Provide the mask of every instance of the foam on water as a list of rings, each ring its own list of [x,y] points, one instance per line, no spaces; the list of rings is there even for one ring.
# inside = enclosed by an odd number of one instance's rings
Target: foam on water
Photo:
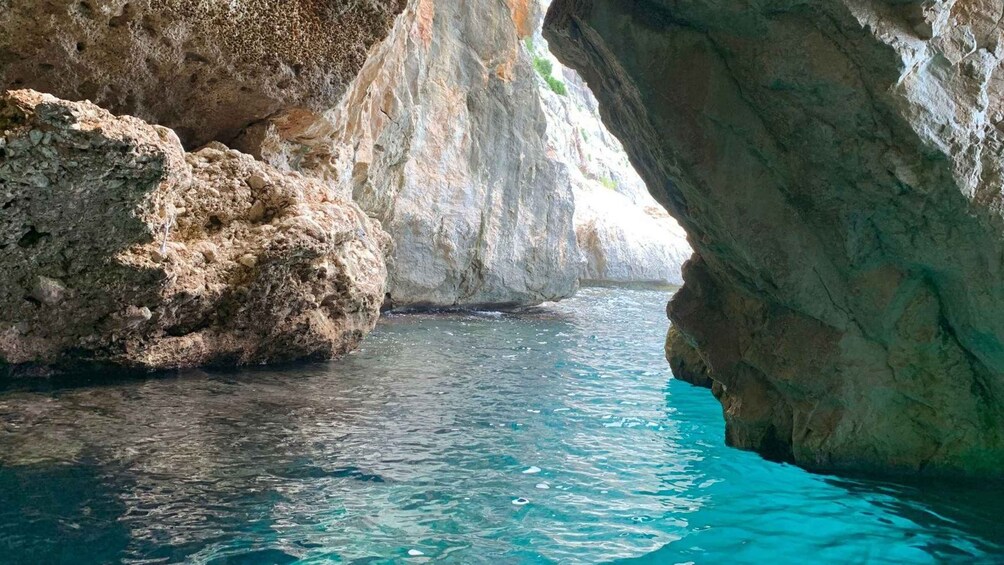
[[[15,563],[73,562],[312,563],[430,561],[452,563],[592,563],[622,559],[654,563],[695,562],[898,562],[992,561],[1002,553],[1001,486],[936,482],[907,484],[826,478],[724,447],[720,408],[708,392],[670,379],[662,354],[665,291],[586,289],[576,299],[519,314],[475,315],[460,313],[387,317],[359,352],[332,364],[227,373],[191,373],[179,377],[31,391],[8,390],[0,399],[0,561]]]

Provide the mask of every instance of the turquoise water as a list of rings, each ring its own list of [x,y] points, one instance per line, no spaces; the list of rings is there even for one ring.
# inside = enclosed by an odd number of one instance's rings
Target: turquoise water
[[[35,390],[9,389],[0,396],[0,563],[595,563],[630,559],[642,563],[856,563],[991,562],[1004,559],[1004,495],[999,486],[932,483],[902,484],[821,477],[724,447],[720,408],[708,392],[671,379],[661,354],[666,293],[652,290],[584,289],[576,299],[517,315],[483,314],[393,316],[385,319],[359,352],[337,363],[231,373],[193,373],[171,378],[67,387],[34,382]]]

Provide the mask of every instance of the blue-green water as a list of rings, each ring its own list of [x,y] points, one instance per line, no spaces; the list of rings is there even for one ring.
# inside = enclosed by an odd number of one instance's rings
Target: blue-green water
[[[1004,494],[998,486],[930,483],[906,485],[821,477],[724,447],[720,408],[708,392],[671,379],[661,354],[666,293],[649,290],[584,289],[574,300],[517,315],[479,314],[396,316],[385,319],[360,352],[336,363],[237,373],[194,373],[172,378],[38,390],[7,390],[0,399],[0,563],[119,563],[594,563],[636,558],[640,563],[991,562],[1004,559]]]

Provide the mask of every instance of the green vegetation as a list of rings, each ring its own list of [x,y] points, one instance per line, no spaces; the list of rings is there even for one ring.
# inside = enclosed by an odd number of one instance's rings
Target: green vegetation
[[[600,183],[606,188],[610,190],[616,191],[618,187],[618,182],[608,177],[604,177],[600,179]]]
[[[553,63],[548,59],[534,55],[533,62],[533,66],[540,75],[546,78],[551,76],[553,71]]]
[[[551,76],[545,76],[544,78],[551,90],[557,94],[561,96],[567,96],[567,89],[564,83],[557,79]]]
[[[539,56],[533,43],[531,38],[526,38],[525,44],[533,59],[533,64],[534,68],[546,82],[551,90],[557,94],[563,96],[567,95],[567,88],[564,83],[552,75],[553,71],[553,63],[546,57]]]

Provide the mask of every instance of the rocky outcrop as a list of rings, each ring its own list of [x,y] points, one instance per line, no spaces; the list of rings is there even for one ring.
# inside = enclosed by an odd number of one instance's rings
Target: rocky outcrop
[[[655,196],[682,222],[698,255],[685,269],[685,285],[669,306],[672,320],[700,350],[721,390],[729,443],[813,469],[994,476],[1004,475],[1004,295],[1000,269],[1004,250],[1001,179],[1001,38],[999,2],[890,2],[874,0],[750,3],[589,0],[556,0],[548,15],[547,34],[563,61],[582,72],[599,99],[606,124],[624,141],[633,161]]]
[[[22,89],[0,98],[0,368],[21,373],[42,367],[76,370],[98,366],[151,370],[207,365],[239,365],[307,358],[329,358],[349,350],[375,325],[383,295],[385,234],[354,205],[329,195],[326,185],[293,173],[283,173],[217,143],[187,155],[173,131],[129,117],[116,117],[90,103],[65,102],[48,95]]]
[[[219,1],[187,0],[85,0],[70,2],[47,0],[1,0],[0,5],[0,88],[30,88],[75,100],[88,99],[116,113],[126,113],[175,129],[187,146],[194,147],[213,140],[230,143],[247,125],[271,117],[285,124],[333,106],[364,63],[370,47],[385,36],[406,0],[367,0],[363,2],[326,2],[315,0],[241,0]]]
[[[696,386],[712,389],[714,383],[707,366],[696,347],[688,341],[687,336],[678,330],[675,326],[671,326],[667,334],[665,349],[666,358],[676,379],[684,381]]]
[[[412,0],[388,38],[376,48],[340,105],[323,120],[296,131],[273,131],[265,135],[261,155],[272,162],[337,182],[368,214],[380,220],[396,244],[389,257],[388,304],[396,307],[509,306],[533,304],[570,296],[577,289],[580,259],[573,230],[574,205],[566,169],[547,157],[545,139],[547,124],[537,89],[537,80],[521,38],[532,33],[536,3],[523,0],[451,2]]]

